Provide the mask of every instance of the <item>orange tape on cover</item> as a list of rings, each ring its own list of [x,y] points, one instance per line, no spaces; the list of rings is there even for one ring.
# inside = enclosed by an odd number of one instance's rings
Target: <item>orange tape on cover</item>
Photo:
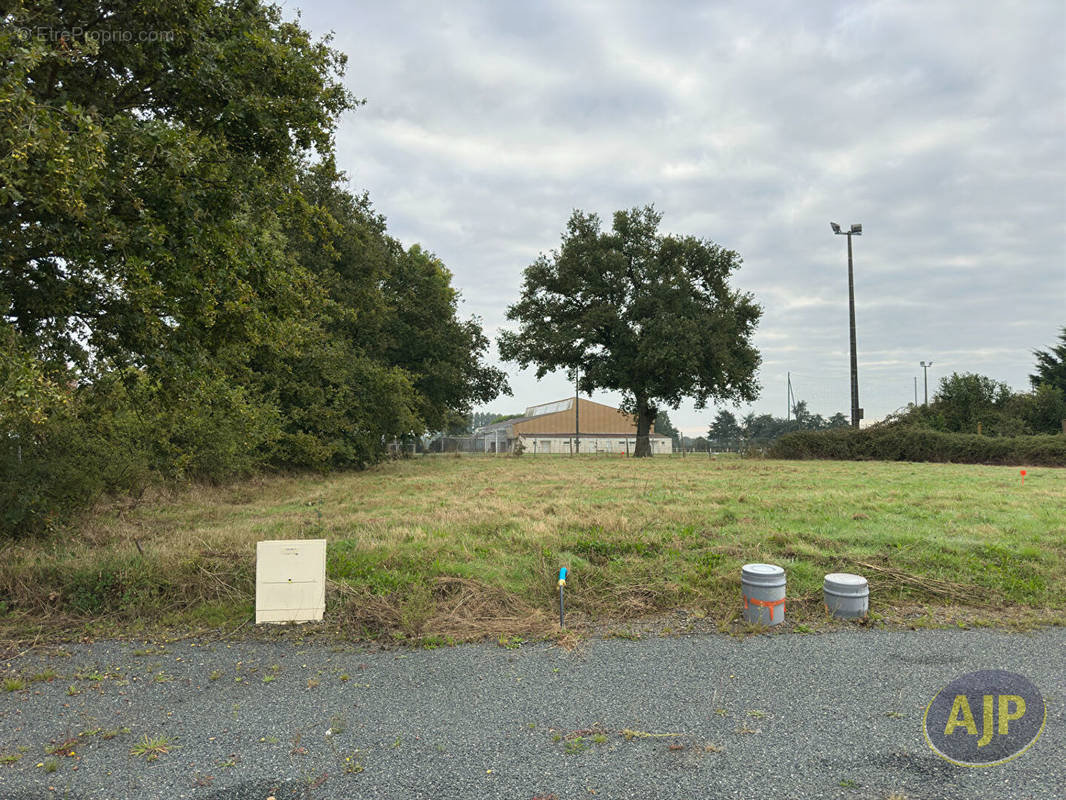
[[[770,610],[770,622],[773,623],[774,615],[774,608],[778,605],[782,605],[782,616],[785,612],[785,598],[775,601],[763,601],[751,598],[744,596],[745,604],[745,609],[749,608],[749,604],[769,608]]]

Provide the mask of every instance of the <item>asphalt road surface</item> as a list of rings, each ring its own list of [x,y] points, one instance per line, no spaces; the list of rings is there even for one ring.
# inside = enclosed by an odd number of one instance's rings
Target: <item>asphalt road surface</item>
[[[484,645],[376,652],[326,643],[186,641],[164,646],[115,641],[68,647],[66,655],[34,652],[3,664],[8,675],[23,675],[28,685],[0,693],[0,798],[194,798],[236,800],[315,798],[517,798],[909,798],[1066,798],[1066,628],[1026,634],[979,630],[766,635],[737,638],[716,635],[587,641],[572,651],[544,644]],[[1011,762],[984,768],[957,767],[932,752],[922,734],[923,710],[941,688],[962,674],[980,669],[1005,669],[1026,676],[1047,700],[1047,725],[1033,747]]]

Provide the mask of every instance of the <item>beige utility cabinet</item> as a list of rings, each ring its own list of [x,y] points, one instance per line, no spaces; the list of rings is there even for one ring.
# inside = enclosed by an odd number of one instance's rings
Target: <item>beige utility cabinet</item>
[[[322,621],[325,605],[325,583],[326,539],[302,539],[263,541],[257,542],[256,597],[256,624],[269,623]]]

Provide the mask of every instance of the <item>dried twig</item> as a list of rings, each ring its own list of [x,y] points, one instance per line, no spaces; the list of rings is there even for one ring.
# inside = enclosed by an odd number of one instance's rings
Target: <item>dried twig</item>
[[[973,585],[962,584],[926,576],[919,576],[894,568],[881,566],[867,562],[855,561],[860,566],[884,574],[903,584],[917,588],[930,593],[947,597],[960,601],[972,606],[993,606],[998,604],[976,599],[991,594],[998,597],[998,593],[986,587],[980,587]]]

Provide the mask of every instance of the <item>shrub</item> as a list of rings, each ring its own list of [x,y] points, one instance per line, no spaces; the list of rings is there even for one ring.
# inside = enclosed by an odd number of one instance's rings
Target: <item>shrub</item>
[[[918,427],[899,425],[885,425],[862,430],[846,429],[823,431],[803,431],[786,434],[770,447],[769,455],[777,458],[798,459],[810,458],[852,460],[923,461],[1011,465],[1066,466],[1066,437],[1058,435],[1003,437],[980,436],[974,434],[946,433]]]
[[[924,427],[943,432],[983,434],[1008,437],[1042,434],[1058,434],[1061,430],[1062,419],[1066,419],[1066,398],[1062,389],[1045,383],[1036,386],[1032,392],[1012,393],[1006,384],[981,375],[955,373],[941,380],[940,387],[929,406],[911,406],[905,411],[891,417],[893,421],[907,425]]]
[[[151,483],[197,480],[218,481],[251,473],[265,462],[277,432],[277,412],[269,403],[251,399],[248,392],[216,374],[191,374],[167,383],[151,380],[138,370],[128,370],[71,391],[62,403],[53,403],[32,421],[6,422],[0,430],[0,534],[14,537],[42,534],[55,529],[106,494],[139,494]]]

